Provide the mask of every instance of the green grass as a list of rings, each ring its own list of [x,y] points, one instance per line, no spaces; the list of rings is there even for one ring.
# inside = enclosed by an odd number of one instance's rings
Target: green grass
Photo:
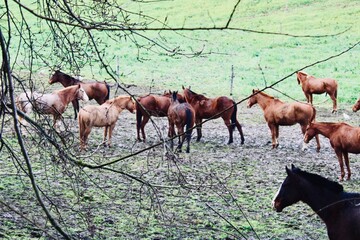
[[[241,1],[229,27],[304,36],[332,35],[347,30],[343,34],[326,37],[296,37],[273,34],[261,34],[238,30],[161,32],[161,36],[167,38],[165,43],[157,32],[139,32],[142,34],[169,47],[183,49],[182,53],[203,52],[203,56],[190,58],[182,56],[172,57],[155,47],[151,50],[142,49],[138,50],[129,39],[112,40],[103,32],[94,33],[99,39],[99,47],[104,50],[105,59],[113,69],[119,68],[122,75],[120,82],[148,87],[152,86],[160,92],[166,89],[181,90],[181,85],[191,85],[194,91],[207,94],[209,96],[230,95],[230,78],[232,65],[235,73],[233,96],[236,101],[249,95],[253,88],[265,87],[264,78],[268,85],[303,67],[341,52],[360,40],[360,25],[357,17],[360,13],[360,6],[357,1],[338,1],[334,0],[312,1],[282,0],[284,1]],[[125,1],[123,7],[129,10],[138,11],[160,20],[167,18],[167,24],[171,27],[224,27],[236,1],[207,1],[171,1],[144,4]],[[317,77],[330,77],[339,80],[339,104],[351,104],[358,98],[360,87],[358,83],[359,54],[360,48],[356,47],[351,51],[341,56],[308,68],[304,70]],[[306,100],[294,75],[276,86],[277,89],[298,100]],[[79,73],[86,78],[111,81],[104,70],[94,61],[94,66],[90,67],[90,63],[82,63],[78,57],[81,68]],[[61,62],[55,58],[49,58],[50,67],[61,65],[69,74],[75,66],[65,61]],[[39,69],[51,74],[51,70],[35,59]],[[50,56],[54,49],[45,48],[41,50]],[[323,97],[315,97],[315,102],[319,103],[328,99]],[[276,96],[289,100],[277,92],[269,92]],[[148,27],[160,27],[159,22],[154,22]],[[39,41],[46,41],[45,36],[39,35]],[[140,95],[147,92],[135,92],[131,94]],[[138,38],[139,43],[145,43],[142,39]],[[136,21],[135,16],[130,19]],[[16,67],[25,67],[20,64]],[[138,62],[138,57],[143,60]],[[263,68],[263,74],[259,67]]]

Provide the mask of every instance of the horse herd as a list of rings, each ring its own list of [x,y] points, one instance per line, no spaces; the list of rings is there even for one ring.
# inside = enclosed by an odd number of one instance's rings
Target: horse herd
[[[75,119],[78,113],[80,144],[81,150],[85,150],[92,127],[104,127],[104,145],[107,141],[110,147],[112,133],[120,113],[125,109],[132,113],[136,112],[137,140],[146,142],[145,126],[152,116],[157,117],[167,117],[169,125],[168,136],[171,140],[171,148],[173,148],[173,139],[176,135],[175,126],[177,130],[178,140],[177,150],[180,151],[185,138],[187,141],[186,153],[190,153],[190,141],[193,128],[197,130],[196,142],[201,140],[203,119],[213,119],[221,117],[228,130],[229,136],[228,144],[233,143],[233,132],[236,126],[241,138],[241,144],[245,143],[242,128],[237,118],[237,104],[231,99],[225,96],[209,98],[184,87],[182,93],[168,91],[161,95],[150,94],[133,100],[131,96],[119,96],[109,100],[110,89],[108,84],[99,82],[83,82],[57,70],[49,80],[50,85],[59,81],[65,88],[48,94],[41,94],[34,92],[26,92],[19,95],[16,100],[17,108],[27,114],[31,112],[33,108],[40,113],[53,115],[54,127],[70,102],[74,105]],[[347,170],[347,180],[351,177],[348,153],[360,153],[360,128],[351,126],[345,123],[316,122],[316,110],[312,104],[312,94],[328,93],[333,102],[333,112],[337,112],[337,81],[329,78],[316,78],[300,70],[297,74],[297,81],[301,86],[308,103],[295,102],[291,103],[286,103],[263,92],[255,89],[248,98],[247,107],[250,108],[257,103],[263,111],[265,119],[271,132],[272,148],[278,148],[279,126],[288,126],[298,123],[304,136],[303,150],[310,140],[315,136],[317,144],[317,151],[320,150],[319,134],[329,138],[331,145],[337,156],[341,171],[340,180],[344,179],[344,160]],[[331,239],[338,239],[339,228],[351,220],[328,220],[334,217],[339,218],[345,213],[341,208],[352,209],[360,202],[359,195],[345,194],[341,185],[329,181],[315,174],[307,173],[293,166],[291,170],[286,168],[288,175],[275,198],[273,206],[278,211],[300,200],[310,205],[326,223],[328,230],[328,234]],[[307,188],[325,188],[330,188],[324,192],[334,194],[334,197],[323,193],[324,201],[304,199],[304,192],[315,190]],[[350,209],[348,215],[357,220],[357,225],[346,233],[349,239],[356,239],[360,234],[359,222],[360,212],[352,213]],[[79,110],[78,100],[86,101],[90,99],[95,99],[99,105],[88,105]],[[360,98],[351,109],[355,112],[360,109]],[[336,201],[341,202],[335,206],[325,207]],[[342,200],[351,198],[353,203]]]

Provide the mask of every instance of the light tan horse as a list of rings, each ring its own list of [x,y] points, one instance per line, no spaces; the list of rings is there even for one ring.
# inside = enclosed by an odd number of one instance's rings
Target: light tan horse
[[[360,98],[359,98],[352,108],[353,112],[357,112],[360,108]]]
[[[79,85],[75,85],[59,90],[52,92],[54,93],[43,94],[35,92],[25,92],[20,94],[16,99],[16,104],[17,108],[23,112],[28,115],[34,110],[41,114],[48,114],[53,116],[53,127],[55,127],[58,120],[61,119],[62,115],[65,111],[69,103],[74,100],[79,99],[85,101],[89,100],[87,95],[84,89]],[[19,119],[21,122],[22,118]]]
[[[337,156],[341,171],[340,180],[343,180],[344,176],[345,176],[343,158],[344,158],[348,173],[347,178],[349,180],[351,176],[351,172],[349,162],[348,153],[360,153],[360,127],[353,127],[345,123],[316,122],[318,123],[312,123],[307,127],[306,132],[304,138],[304,142],[309,142],[315,135],[320,134],[328,138],[329,138],[331,146],[333,147]]]
[[[118,97],[108,100],[100,106],[96,105],[90,105],[83,107],[85,108],[80,109],[78,118],[80,139],[80,147],[82,151],[86,148],[88,137],[91,131],[92,127],[105,127],[104,132],[104,144],[106,143],[106,139],[108,135],[108,146],[110,147],[111,143],[111,139],[112,133],[121,112],[126,109],[132,113],[134,113],[135,109],[135,104],[130,96],[118,96]]]
[[[316,78],[302,71],[298,71],[300,72],[297,72],[297,78],[298,84],[301,84],[302,89],[307,99],[307,103],[313,104],[313,99],[312,94],[320,94],[325,93],[329,94],[329,95],[333,102],[333,113],[337,111],[337,89],[338,85],[336,80],[329,78]]]
[[[271,131],[272,139],[272,147],[277,148],[279,144],[278,142],[279,132],[279,126],[289,126],[298,123],[300,124],[302,133],[304,134],[306,130],[307,125],[315,121],[316,111],[314,107],[309,104],[305,103],[296,102],[290,103],[285,103],[278,99],[257,90],[253,90],[253,95],[248,99],[247,107],[250,108],[255,104],[259,104],[263,111],[265,119]],[[320,149],[320,144],[318,136],[316,134],[317,150],[318,152]],[[303,150],[307,147],[303,144]]]

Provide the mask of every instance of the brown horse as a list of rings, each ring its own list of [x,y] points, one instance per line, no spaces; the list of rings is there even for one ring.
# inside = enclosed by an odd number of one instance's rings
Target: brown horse
[[[360,98],[359,98],[352,108],[353,112],[357,112],[360,108]]]
[[[251,108],[254,104],[258,103],[263,110],[265,119],[271,131],[272,139],[272,147],[277,148],[279,144],[278,142],[279,132],[279,126],[289,126],[298,123],[300,124],[302,133],[304,134],[306,130],[307,125],[315,121],[316,111],[314,107],[309,104],[305,103],[296,102],[290,103],[285,103],[278,99],[268,95],[265,93],[258,90],[253,90],[253,95],[249,99],[247,105],[248,108]],[[320,149],[320,144],[318,136],[316,134],[317,150],[318,152]],[[304,144],[303,148],[304,150],[305,146]]]
[[[208,98],[203,95],[194,92],[188,88],[183,87],[184,96],[186,100],[195,110],[196,114],[196,118],[195,122],[197,127],[197,141],[200,141],[202,134],[201,127],[202,129],[202,119],[215,119],[221,117],[228,129],[229,133],[229,139],[228,144],[233,143],[233,131],[236,126],[240,134],[241,140],[241,144],[245,143],[244,142],[244,138],[241,126],[237,119],[237,106],[235,102],[229,98],[225,96],[218,97],[214,98]]]
[[[90,100],[95,99],[98,104],[102,104],[109,99],[110,93],[110,89],[108,84],[99,82],[83,82],[68,75],[58,70],[57,69],[51,78],[50,77],[49,84],[57,83],[58,82],[62,84],[65,88],[66,87],[80,84],[86,92]],[[79,104],[77,100],[75,99],[72,103],[74,108],[75,118],[75,120],[77,116],[77,112],[79,111]]]
[[[22,111],[26,114],[31,114],[33,107],[39,114],[49,114],[53,115],[53,127],[55,127],[57,121],[61,118],[67,107],[70,102],[74,100],[79,100],[89,101],[88,97],[84,89],[79,85],[75,85],[77,86],[72,86],[59,90],[53,92],[48,94],[42,94],[34,92],[30,92],[22,93],[17,97],[16,102],[17,108]]]
[[[194,126],[195,120],[195,111],[191,105],[187,103],[180,103],[177,98],[177,92],[169,92],[172,94],[171,103],[168,109],[168,114],[169,128],[168,135],[171,140],[171,149],[173,149],[173,140],[172,138],[176,135],[174,126],[176,126],[179,136],[179,140],[177,149],[181,152],[182,145],[186,136],[187,142],[186,154],[190,152],[190,143],[192,131],[192,127]],[[186,130],[184,135],[184,128],[186,124]],[[181,140],[180,135],[183,135]]]
[[[140,135],[140,131],[141,131],[144,143],[146,141],[146,137],[144,128],[151,116],[158,117],[167,117],[168,109],[170,105],[171,101],[171,96],[170,92],[164,92],[164,95],[149,95],[138,98],[136,104],[137,137],[138,141],[141,141]],[[181,103],[185,102],[184,97],[178,93],[177,96],[178,101]]]
[[[328,78],[316,78],[302,71],[298,71],[300,72],[297,72],[297,78],[298,84],[301,84],[302,88],[303,91],[307,99],[308,103],[312,104],[313,102],[312,94],[320,94],[325,93],[329,94],[329,95],[333,102],[333,109],[332,113],[337,111],[337,89],[338,85],[336,80]]]
[[[308,142],[312,139],[314,135],[320,134],[328,138],[333,149],[334,149],[337,156],[341,171],[340,181],[345,177],[343,158],[344,157],[346,167],[348,172],[347,179],[350,179],[351,175],[348,153],[360,153],[360,127],[353,127],[345,123],[338,123],[320,122],[312,123],[307,127],[306,132],[304,138],[304,142]]]
[[[112,133],[118,119],[119,114],[125,109],[133,113],[135,109],[135,104],[130,96],[119,96],[109,100],[99,106],[95,105],[90,105],[86,106],[79,111],[79,119],[78,117],[80,140],[80,146],[81,150],[85,150],[88,138],[91,131],[92,127],[105,127],[104,132],[104,143],[106,146],[106,139],[108,135],[108,145],[110,148]]]

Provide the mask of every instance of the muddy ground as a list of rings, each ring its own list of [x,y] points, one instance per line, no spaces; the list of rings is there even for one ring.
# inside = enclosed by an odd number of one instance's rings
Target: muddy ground
[[[195,142],[196,134],[192,133],[191,154],[181,153],[172,154],[164,144],[127,158],[122,158],[151,146],[159,142],[160,137],[151,123],[146,126],[147,139],[146,143],[136,141],[135,115],[125,111],[121,114],[113,136],[113,146],[107,149],[101,145],[102,129],[93,129],[90,135],[89,148],[87,152],[79,153],[77,133],[77,122],[71,119],[72,109],[68,109],[65,121],[70,127],[72,133],[68,137],[67,150],[76,159],[94,165],[121,160],[106,167],[110,169],[100,169],[79,168],[65,160],[55,160],[59,155],[55,150],[51,150],[51,157],[45,154],[37,157],[36,152],[30,154],[35,165],[34,170],[45,192],[58,206],[62,215],[61,222],[66,229],[77,238],[104,239],[294,239],[327,239],[326,228],[317,215],[305,204],[299,203],[287,208],[282,213],[276,213],[271,206],[272,199],[286,175],[285,167],[294,164],[304,170],[319,174],[337,182],[340,171],[337,160],[328,140],[321,136],[322,150],[317,154],[315,140],[311,141],[307,150],[302,152],[302,134],[298,125],[280,128],[279,149],[271,149],[271,136],[259,106],[248,109],[244,102],[238,106],[238,119],[242,125],[246,143],[241,146],[239,134],[235,131],[233,144],[227,145],[228,133],[221,119],[206,122],[203,126],[203,139],[199,142]],[[38,215],[23,204],[34,198],[31,189],[25,182],[26,177],[13,177],[10,173],[19,173],[12,159],[1,157],[3,168],[2,175],[7,174],[7,182],[2,184],[3,200],[12,203],[32,216]],[[16,214],[2,205],[0,229],[3,234],[27,237],[37,234],[43,236],[38,230],[34,230]],[[344,106],[340,104],[340,108],[337,114],[331,114],[330,108],[317,108],[317,121],[345,121],[353,125],[359,125],[360,115],[350,111],[350,106]],[[346,191],[360,192],[360,156],[350,154],[351,167],[353,174],[351,180],[342,182]],[[167,119],[153,118],[162,136],[167,136]],[[23,194],[21,200],[13,192],[18,186],[10,181],[21,182],[20,187]],[[29,148],[42,141],[26,137],[26,143]],[[45,220],[39,221],[40,226],[48,226]]]

